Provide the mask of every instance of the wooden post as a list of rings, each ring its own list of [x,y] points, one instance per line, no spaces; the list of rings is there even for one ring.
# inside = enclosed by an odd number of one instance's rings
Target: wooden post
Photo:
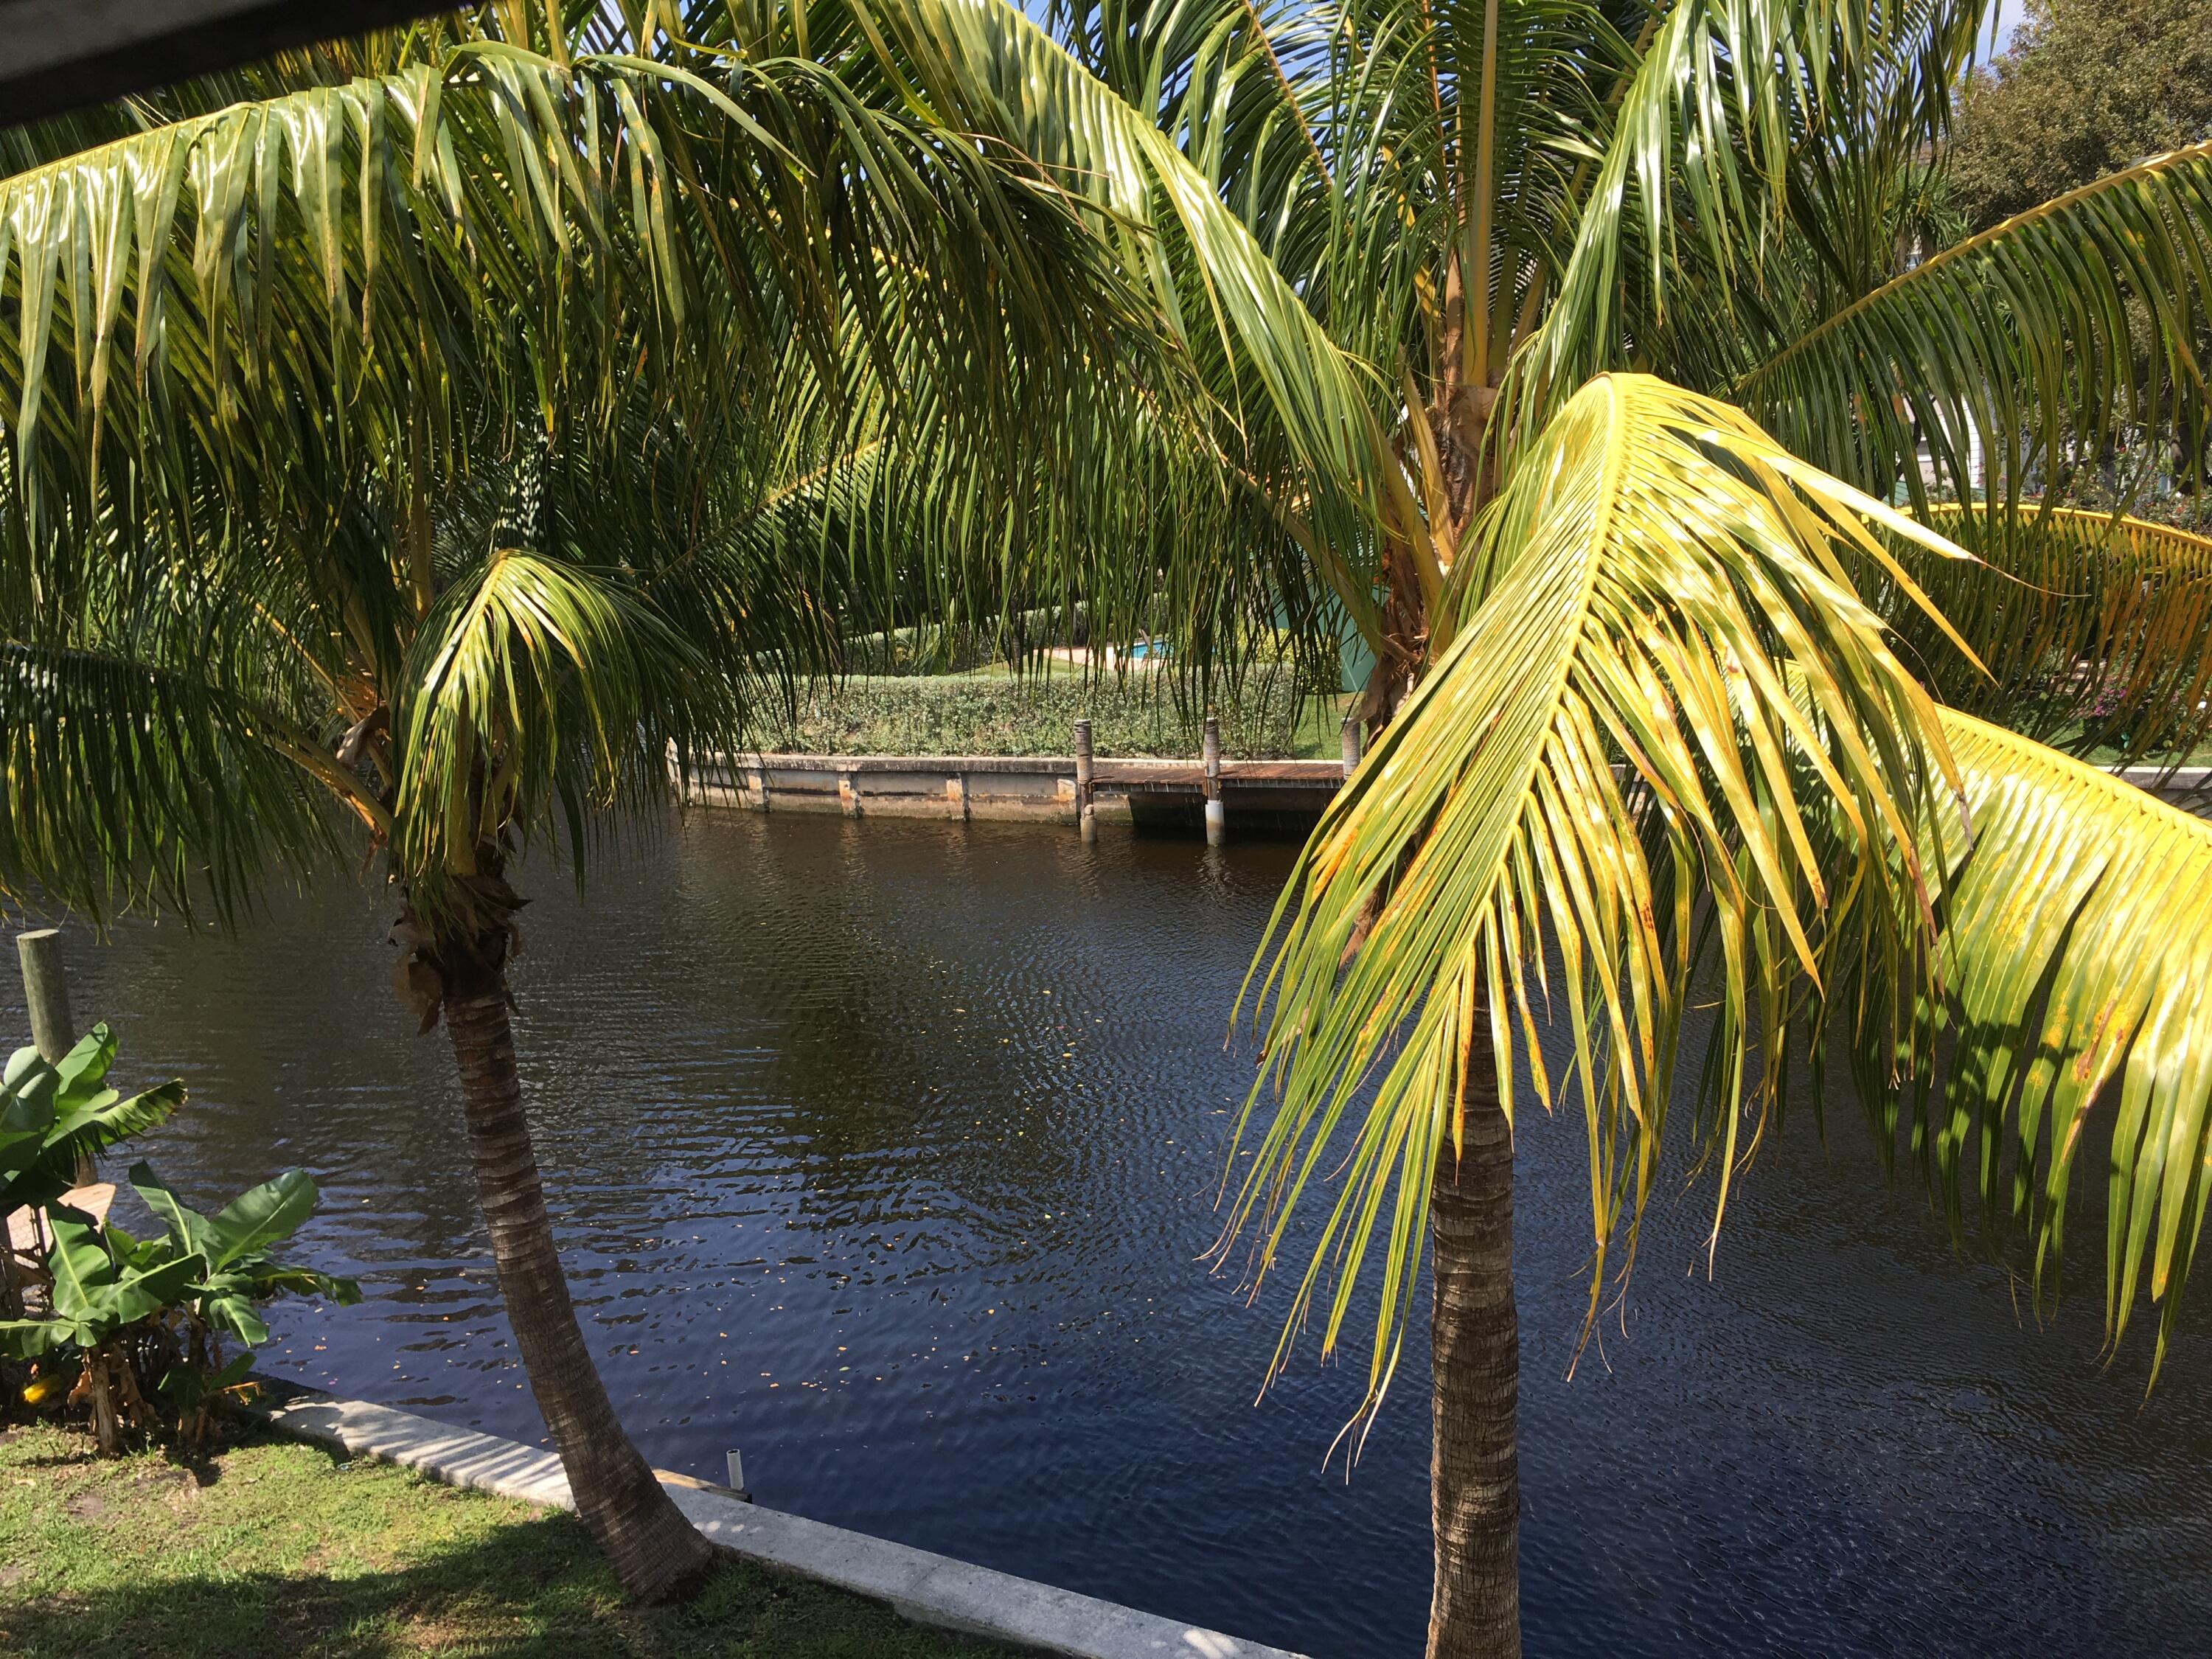
[[[33,1042],[43,1060],[56,1066],[74,1047],[77,1039],[68,996],[67,981],[60,951],[60,933],[54,929],[39,929],[18,934],[18,951]],[[76,1179],[79,1186],[90,1184],[97,1176],[91,1156],[81,1153],[76,1161]]]
[[[57,1065],[74,1046],[76,1040],[69,1000],[66,977],[60,954],[60,934],[57,929],[41,929],[19,933],[17,944],[33,1042],[43,1060]]]
[[[1206,837],[1208,845],[1217,847],[1224,844],[1226,837],[1225,809],[1222,799],[1220,777],[1221,760],[1219,727],[1217,717],[1210,713],[1205,718],[1202,731],[1203,792]]]
[[[1097,832],[1094,797],[1093,731],[1091,720],[1085,717],[1074,722],[1074,750],[1077,808],[1080,836],[1085,842],[1095,842]]]
[[[1364,756],[1364,726],[1355,715],[1347,714],[1340,726],[1340,749],[1342,772],[1347,779],[1355,772]]]

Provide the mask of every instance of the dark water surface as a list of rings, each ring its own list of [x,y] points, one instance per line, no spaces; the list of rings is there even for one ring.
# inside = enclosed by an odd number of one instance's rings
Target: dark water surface
[[[652,1461],[717,1479],[733,1444],[762,1502],[1334,1659],[1418,1653],[1427,1601],[1425,1354],[1416,1332],[1399,1386],[1350,1484],[1322,1459],[1358,1394],[1353,1368],[1304,1364],[1255,1407],[1282,1302],[1253,1307],[1202,1267],[1224,1137],[1249,1061],[1222,1048],[1224,1014],[1289,860],[1289,848],[1112,837],[1087,851],[1071,833],[706,814],[623,854],[583,904],[543,872],[517,975],[523,1063],[565,1257],[611,1391]],[[2051,1331],[2022,1321],[1997,1270],[1954,1256],[1917,1196],[1883,1193],[1852,1121],[1825,1157],[1800,1111],[1739,1188],[1712,1281],[1701,1270],[1705,1189],[1659,1205],[1626,1314],[1566,1379],[1583,1297],[1587,1201],[1578,1117],[1525,1125],[1518,1270],[1523,1310],[1523,1602],[1532,1656],[2212,1653],[2212,1343],[2185,1334],[2148,1407],[2140,1348],[2100,1370],[2094,1204],[2077,1213],[2077,1296]],[[186,1196],[211,1204],[292,1163],[313,1170],[325,1195],[302,1253],[365,1284],[356,1309],[283,1304],[263,1368],[509,1436],[542,1435],[499,1311],[441,1037],[416,1040],[386,986],[389,902],[343,886],[295,902],[235,940],[164,923],[69,943],[79,1017],[117,1022],[129,1079],[182,1073],[193,1104],[148,1151]],[[12,981],[0,1028],[23,1028]]]

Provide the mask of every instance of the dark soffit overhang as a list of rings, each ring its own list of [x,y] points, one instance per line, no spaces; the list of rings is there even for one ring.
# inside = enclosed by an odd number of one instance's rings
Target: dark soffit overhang
[[[453,0],[0,0],[0,126],[38,119],[263,58],[289,47],[357,33],[454,8]]]

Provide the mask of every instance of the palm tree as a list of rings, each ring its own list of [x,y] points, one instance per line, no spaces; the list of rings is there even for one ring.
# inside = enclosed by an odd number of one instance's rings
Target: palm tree
[[[561,1271],[523,1106],[507,980],[523,899],[511,879],[525,848],[580,860],[611,813],[665,799],[672,764],[738,743],[750,710],[794,678],[830,665],[850,615],[924,603],[911,564],[976,608],[1072,572],[1140,515],[1085,504],[1146,464],[1171,504],[1182,446],[1119,453],[1088,434],[1174,424],[1175,377],[1100,381],[1091,363],[1143,364],[1155,331],[1048,179],[848,89],[825,27],[810,55],[695,50],[658,27],[647,8],[510,6],[306,52],[143,101],[6,135],[0,191],[0,890],[106,914],[121,903],[239,914],[262,884],[381,856],[397,901],[393,982],[427,1032],[442,1019],[452,1046],[478,1193],[516,1345],[584,1518],[633,1594],[677,1594],[711,1558],[625,1435],[599,1378]],[[1045,475],[1079,530],[1025,532]],[[990,557],[999,535],[1019,537],[1024,564]]]
[[[993,0],[860,0],[936,120],[1018,148],[1087,200],[1222,410],[1222,463],[1339,601],[1376,661],[1357,708],[1378,736],[1304,854],[1255,973],[1263,1063],[1247,1121],[1264,1124],[1229,1212],[1264,1274],[1322,1172],[1334,1177],[1283,1342],[1318,1314],[1325,1353],[1371,1303],[1366,1410],[1379,1407],[1430,1251],[1435,1568],[1431,1655],[1518,1652],[1511,1152],[1517,1099],[1577,1098],[1590,1145],[1590,1316],[1633,1261],[1638,1220],[1664,1154],[1687,1143],[1716,1175],[1715,1227],[1794,1060],[1842,1042],[1887,1158],[1903,1128],[1955,1225],[1967,1161],[1988,1223],[2025,1223],[2038,1293],[2052,1291],[2073,1162],[2093,1107],[2112,1125],[2106,1329],[2117,1342],[2142,1294],[2159,1303],[2161,1354],[2203,1216],[2212,1097],[2212,828],[1976,710],[2087,751],[2182,757],[2206,735],[2212,549],[2156,524],[2065,508],[2069,476],[2161,443],[2199,486],[2207,425],[2200,346],[2212,242],[2212,145],[2154,159],[1936,252],[1948,101],[1986,18],[1978,0],[1359,0],[1333,5],[1066,0],[1040,29]],[[1717,1002],[1692,1110],[1669,1109],[1692,983]],[[1538,1006],[1558,1000],[1572,1022],[1574,1073],[1554,1090],[1534,1039]]]

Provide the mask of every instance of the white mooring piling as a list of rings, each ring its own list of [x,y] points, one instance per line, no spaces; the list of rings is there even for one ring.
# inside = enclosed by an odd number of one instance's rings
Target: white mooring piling
[[[1221,756],[1218,723],[1216,716],[1209,713],[1205,718],[1202,732],[1202,750],[1205,834],[1207,845],[1218,847],[1226,843],[1225,811],[1221,794]]]
[[[1074,753],[1076,773],[1076,799],[1080,836],[1085,842],[1096,841],[1097,836],[1094,775],[1092,722],[1087,718],[1078,720],[1074,725]]]

